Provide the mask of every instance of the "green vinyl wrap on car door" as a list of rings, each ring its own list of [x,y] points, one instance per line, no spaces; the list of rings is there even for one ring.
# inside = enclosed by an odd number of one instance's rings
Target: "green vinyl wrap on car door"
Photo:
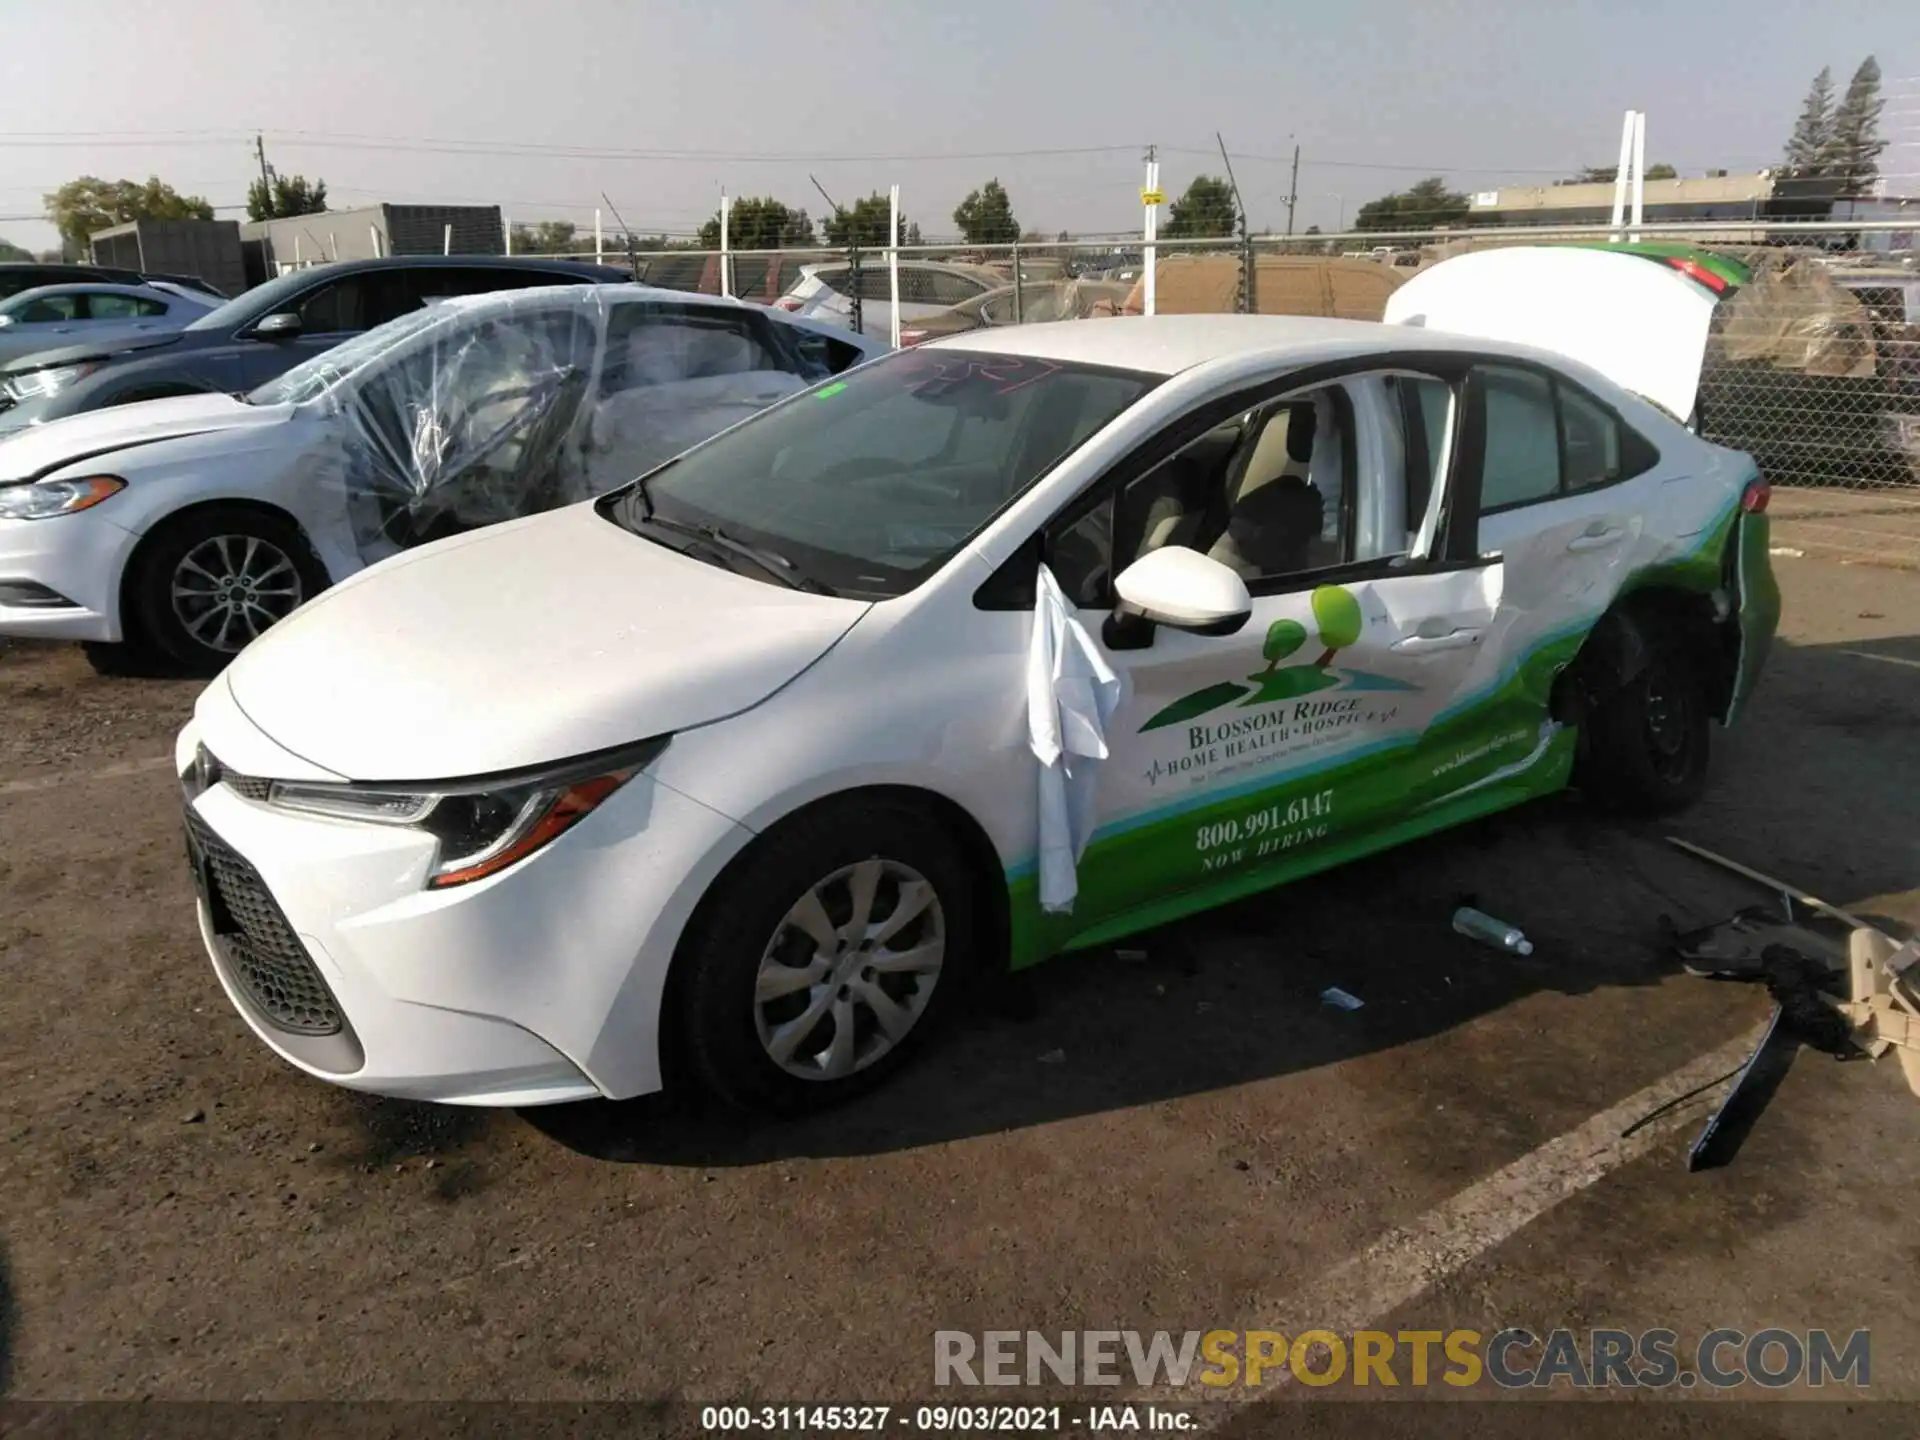
[[[1014,969],[1059,951],[1093,946],[1269,888],[1561,788],[1571,771],[1572,731],[1548,732],[1522,717],[1543,712],[1554,674],[1577,650],[1585,629],[1542,647],[1487,693],[1437,717],[1425,730],[1356,746],[1323,761],[1310,760],[1239,788],[1207,792],[1195,802],[1174,802],[1093,837],[1079,867],[1080,892],[1072,914],[1047,914],[1039,908],[1035,874],[1030,863],[1009,872]],[[1369,722],[1363,717],[1344,721],[1358,729]]]
[[[1061,951],[1097,946],[1561,790],[1571,776],[1577,733],[1546,720],[1554,683],[1613,599],[1649,585],[1707,594],[1723,581],[1729,542],[1738,542],[1742,575],[1754,577],[1741,609],[1742,630],[1752,639],[1742,655],[1742,685],[1750,689],[1778,615],[1778,595],[1768,563],[1764,516],[1744,515],[1735,507],[1631,571],[1618,590],[1506,644],[1493,643],[1466,686],[1421,728],[1369,742],[1361,712],[1374,713],[1391,692],[1376,692],[1346,709],[1355,743],[1302,756],[1236,786],[1201,791],[1097,828],[1079,867],[1079,892],[1072,913],[1047,913],[1039,906],[1035,866],[1030,858],[1008,868],[1012,968],[1022,968]],[[1181,716],[1152,728],[1179,734],[1221,723],[1210,714]],[[1223,676],[1213,700],[1227,707],[1239,682]],[[1306,698],[1321,701],[1356,698],[1336,684]],[[1208,866],[1209,857],[1237,852],[1228,864]]]

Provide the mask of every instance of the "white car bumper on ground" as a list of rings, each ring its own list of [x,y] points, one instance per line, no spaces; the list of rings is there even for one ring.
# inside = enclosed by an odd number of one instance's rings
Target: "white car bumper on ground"
[[[425,888],[436,842],[417,829],[291,814],[253,798],[264,786],[232,775],[201,790],[191,778],[203,731],[194,723],[179,738],[175,761],[186,789],[189,844],[199,886],[199,923],[222,985],[255,1032],[284,1059],[313,1076],[354,1089],[444,1103],[514,1106],[649,1093],[661,1087],[658,1039],[663,985],[677,939],[706,884],[749,836],[733,822],[641,774],[558,840],[493,877],[436,892]]]
[[[39,519],[0,519],[0,636],[75,641],[119,642],[122,638],[119,599],[122,576],[138,537],[96,513],[82,512]]]

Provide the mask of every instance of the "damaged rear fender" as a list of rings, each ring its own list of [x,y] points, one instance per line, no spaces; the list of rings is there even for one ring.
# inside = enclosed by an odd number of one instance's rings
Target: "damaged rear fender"
[[[1643,674],[1655,653],[1676,648],[1688,659],[1690,669],[1703,680],[1710,713],[1724,725],[1730,717],[1739,670],[1740,638],[1738,622],[1723,591],[1706,594],[1665,586],[1649,586],[1620,597],[1597,622],[1571,664],[1556,678],[1550,712],[1558,722],[1579,728],[1588,715]]]

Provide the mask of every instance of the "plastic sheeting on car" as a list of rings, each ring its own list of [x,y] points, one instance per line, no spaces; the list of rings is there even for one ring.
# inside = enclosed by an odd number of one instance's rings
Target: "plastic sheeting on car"
[[[1867,378],[1876,374],[1876,345],[1871,314],[1856,297],[1834,282],[1824,265],[1809,257],[1785,265],[1768,264],[1726,304],[1727,314],[1721,338],[1725,358],[1732,363],[1759,362],[1813,376]]]
[[[368,561],[412,545],[578,502],[613,489],[828,373],[740,316],[750,310],[682,300],[637,286],[564,286],[447,300],[369,332],[298,367],[254,398],[309,401],[334,431],[335,454],[310,457],[321,473],[339,477],[357,547]]]

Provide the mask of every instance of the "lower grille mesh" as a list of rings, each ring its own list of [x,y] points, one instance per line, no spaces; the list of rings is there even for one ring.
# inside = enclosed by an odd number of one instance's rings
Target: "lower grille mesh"
[[[186,821],[204,861],[214,932],[220,941],[233,979],[272,1024],[294,1034],[318,1036],[337,1034],[343,1029],[342,1014],[319,972],[278,907],[257,871],[190,810]]]

